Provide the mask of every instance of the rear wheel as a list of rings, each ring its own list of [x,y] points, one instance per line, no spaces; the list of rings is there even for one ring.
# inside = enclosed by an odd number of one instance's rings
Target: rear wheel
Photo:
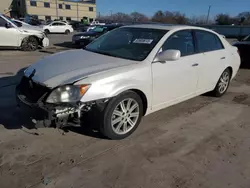
[[[24,51],[34,51],[38,49],[38,41],[35,37],[31,36],[29,37],[24,38],[21,45],[21,49]]]
[[[230,83],[231,77],[231,72],[229,68],[227,68],[222,74],[215,88],[212,92],[212,95],[216,97],[220,97],[224,95],[226,93]]]

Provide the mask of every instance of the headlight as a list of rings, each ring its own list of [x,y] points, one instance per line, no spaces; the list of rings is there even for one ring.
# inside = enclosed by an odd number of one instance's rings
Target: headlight
[[[49,96],[46,101],[48,103],[57,103],[72,102],[76,102],[80,100],[81,98],[87,91],[90,86],[91,85],[78,85],[80,86],[74,85],[65,85],[67,86],[63,86],[59,87],[52,91],[52,92]]]
[[[81,36],[80,39],[86,39],[90,38],[90,36]]]

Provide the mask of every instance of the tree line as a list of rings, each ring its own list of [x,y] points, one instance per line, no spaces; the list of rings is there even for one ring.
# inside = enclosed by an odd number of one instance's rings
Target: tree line
[[[172,24],[197,24],[202,25],[207,24],[228,25],[250,25],[250,12],[246,11],[246,12],[239,13],[237,16],[231,16],[227,14],[222,13],[217,15],[212,19],[211,18],[209,19],[206,15],[202,15],[198,16],[188,17],[184,14],[180,12],[162,11],[158,11],[151,17],[149,17],[144,14],[137,12],[133,12],[130,14],[128,14],[120,12],[107,16],[99,16],[99,20],[102,20],[108,22],[141,22],[139,23],[154,22]]]

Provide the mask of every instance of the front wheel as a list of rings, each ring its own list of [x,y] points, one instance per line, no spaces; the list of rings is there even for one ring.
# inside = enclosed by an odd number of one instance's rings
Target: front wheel
[[[132,91],[128,91],[121,94],[110,101],[105,109],[103,113],[103,123],[101,126],[101,130],[102,134],[110,139],[115,140],[117,140],[125,138],[132,134],[137,128],[140,123],[143,113],[143,106],[142,101],[139,95]]]
[[[38,49],[38,41],[35,37],[31,36],[29,37],[24,38],[21,45],[21,49],[24,51],[34,51]]]
[[[220,97],[224,95],[226,92],[229,86],[231,78],[231,73],[230,69],[227,68],[222,74],[215,88],[212,92],[212,95],[216,97]]]
[[[70,34],[70,30],[66,30],[65,33],[66,35]]]

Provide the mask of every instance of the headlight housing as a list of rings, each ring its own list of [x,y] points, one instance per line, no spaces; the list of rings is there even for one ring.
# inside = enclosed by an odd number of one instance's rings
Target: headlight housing
[[[90,86],[91,85],[67,85],[59,87],[55,89],[54,89],[48,97],[46,101],[48,103],[60,103],[75,102],[79,101],[84,94],[86,93]]]
[[[86,39],[90,38],[90,36],[81,36],[80,39]]]

